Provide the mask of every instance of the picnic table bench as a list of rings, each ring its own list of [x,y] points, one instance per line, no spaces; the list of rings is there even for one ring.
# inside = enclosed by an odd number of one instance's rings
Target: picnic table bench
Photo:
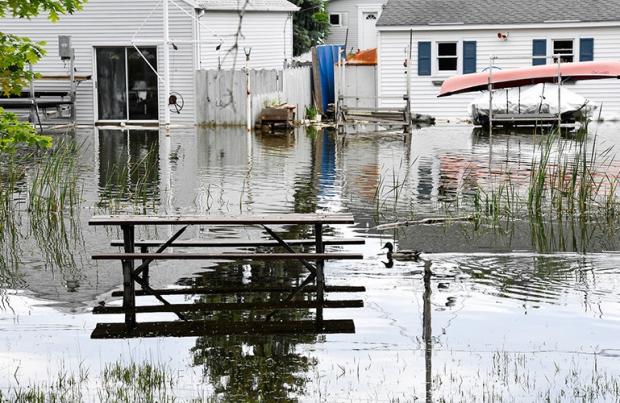
[[[325,246],[365,244],[362,238],[329,238],[322,236],[325,225],[354,224],[353,216],[348,214],[316,214],[264,214],[231,216],[199,215],[168,216],[122,215],[95,216],[90,219],[89,226],[119,226],[124,239],[111,241],[111,246],[122,247],[123,252],[94,254],[92,258],[96,260],[117,260],[122,262],[123,278],[123,292],[113,292],[111,296],[123,296],[122,306],[99,306],[92,309],[95,314],[125,314],[125,323],[99,323],[90,337],[97,338],[122,337],[173,336],[229,333],[234,330],[244,334],[258,331],[278,334],[288,331],[295,333],[312,332],[328,333],[335,332],[354,332],[353,320],[323,321],[323,308],[350,308],[363,306],[363,300],[325,300],[325,292],[363,292],[366,288],[357,286],[329,286],[325,284],[324,261],[329,260],[362,259],[363,255],[359,253],[327,252]],[[171,289],[153,289],[149,283],[149,265],[156,260],[294,260],[298,261],[309,271],[309,275],[296,287],[257,287],[245,286],[220,288],[210,287]],[[188,321],[184,314],[188,312],[230,310],[271,310],[265,317],[265,322],[269,322],[275,313],[283,309],[316,309],[315,321],[304,321],[268,323],[220,323],[213,321]],[[179,240],[181,236],[190,225],[211,226],[260,226],[272,239],[247,240],[229,239],[203,240]],[[163,296],[190,294],[233,294],[250,292],[275,292],[288,293],[287,297],[280,301],[232,303],[212,303],[172,304]],[[167,240],[135,240],[135,226],[153,226],[158,225],[182,226]],[[271,229],[272,225],[312,225],[314,239],[284,239]],[[165,252],[169,247],[188,248],[283,248],[284,252]],[[172,312],[176,314],[182,322],[158,322],[136,323],[136,313]],[[152,295],[163,305],[136,306],[136,296]],[[313,293],[316,297],[311,300],[294,300],[295,295]],[[295,251],[294,246],[315,248],[312,252]],[[142,290],[136,290],[136,282]],[[148,248],[158,248],[152,252]]]

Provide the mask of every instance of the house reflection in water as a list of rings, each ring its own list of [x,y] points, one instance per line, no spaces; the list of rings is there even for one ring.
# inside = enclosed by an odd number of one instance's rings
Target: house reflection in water
[[[160,176],[159,149],[159,132],[151,130],[105,130],[101,129],[97,131],[98,159],[98,171],[99,199],[104,203],[111,200],[155,203],[159,198]]]

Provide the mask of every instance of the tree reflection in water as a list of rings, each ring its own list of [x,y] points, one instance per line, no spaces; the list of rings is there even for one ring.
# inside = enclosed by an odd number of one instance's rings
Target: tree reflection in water
[[[194,366],[203,366],[203,371],[218,397],[225,401],[288,401],[302,395],[309,379],[308,374],[317,363],[316,359],[299,352],[298,345],[320,342],[323,336],[315,334],[291,335],[234,335],[198,338],[192,350]],[[194,278],[180,280],[181,284],[193,287],[229,287],[250,286],[254,287],[297,286],[305,279],[308,273],[299,262],[283,261],[274,262],[222,263]],[[333,161],[335,149],[333,140],[326,131],[312,141],[311,152],[311,164],[308,172],[295,178],[293,208],[295,213],[311,213],[317,210],[319,189],[322,181],[332,179],[335,168]],[[280,292],[255,292],[223,295],[202,295],[195,303],[228,302],[280,301],[289,294]],[[263,320],[271,311],[239,311],[219,312],[192,313],[191,319],[204,319],[228,321]],[[315,318],[315,310],[301,309],[276,311],[271,320],[306,320]],[[304,226],[291,226],[278,234],[286,239],[312,238],[311,228]],[[309,299],[308,294],[300,293],[294,300]],[[331,234],[330,228],[325,228],[325,235]]]
[[[307,372],[316,364],[315,360],[297,352],[297,345],[314,343],[318,341],[318,335],[230,335],[211,337],[199,337],[192,350],[194,366],[203,366],[204,375],[208,378],[208,383],[213,385],[215,393],[226,401],[284,400],[293,399],[295,395],[302,394],[307,380]],[[190,279],[183,282],[190,286],[229,287],[250,284],[254,287],[294,286],[301,282],[301,270],[299,265],[289,262],[269,262],[267,265],[263,263],[254,263],[243,266],[237,263],[224,263],[194,279]],[[248,292],[224,295],[204,295],[197,299],[195,303],[220,302],[244,302],[278,300],[282,299],[287,295],[280,292]],[[193,313],[191,319],[205,319],[227,321],[263,320],[268,311],[218,311],[216,312]],[[311,310],[283,310],[277,313],[272,320],[296,320],[311,319],[315,316]],[[302,294],[296,299],[306,299],[307,295]]]

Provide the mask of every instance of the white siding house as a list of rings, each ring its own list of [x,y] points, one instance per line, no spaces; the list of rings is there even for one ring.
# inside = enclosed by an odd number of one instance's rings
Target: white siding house
[[[52,23],[43,15],[30,20],[11,18],[0,19],[0,31],[29,37],[38,41],[46,41],[47,53],[35,67],[35,71],[45,74],[67,74],[68,68],[58,55],[58,35],[70,35],[75,54],[76,73],[80,75],[91,75],[93,79],[80,83],[77,92],[76,111],[78,124],[115,123],[126,121],[163,122],[168,95],[163,93],[163,81],[148,67],[131,43],[135,44],[150,62],[159,75],[163,77],[163,21],[162,2],[150,0],[89,0],[82,10],[73,15],[61,16],[57,23]],[[195,71],[200,68],[217,68],[218,55],[225,53],[232,44],[232,35],[240,25],[240,12],[227,4],[232,0],[220,0],[194,4],[190,1],[169,1],[170,56],[170,92],[180,94],[184,101],[184,107],[180,113],[171,112],[171,124],[193,125],[195,121]],[[292,12],[298,8],[285,0],[249,0],[241,26],[239,49],[244,61],[243,47],[251,47],[256,67],[282,67],[284,60],[292,54]],[[37,90],[66,84],[40,81],[36,83]],[[221,43],[219,54],[210,51]],[[221,3],[221,9],[216,10],[216,3]],[[229,62],[221,68],[231,68]]]
[[[383,6],[388,0],[330,0],[327,6],[330,23],[330,32],[325,42],[327,44],[337,44],[344,45],[347,41],[347,52],[369,49],[377,47],[377,35],[376,24],[381,14]]]
[[[402,105],[406,86],[405,61],[411,30],[413,35],[411,79],[412,105],[414,112],[448,119],[468,117],[467,105],[480,93],[461,94],[437,99],[442,80],[454,75],[481,71],[489,67],[491,55],[497,57],[493,64],[494,68],[507,69],[542,63],[536,56],[550,56],[558,52],[570,53],[573,61],[602,60],[620,60],[620,0],[607,1],[604,6],[598,3],[586,7],[572,0],[554,0],[552,5],[529,0],[522,2],[496,1],[491,4],[478,0],[461,1],[437,0],[390,0],[378,24],[379,40],[377,86],[382,106]],[[569,89],[585,97],[601,107],[601,117],[605,119],[620,118],[620,80],[606,79],[565,84]]]
[[[35,71],[45,74],[56,74],[67,72],[68,68],[58,56],[58,35],[70,35],[75,53],[77,74],[92,75],[92,80],[83,82],[78,86],[76,102],[77,121],[81,124],[91,124],[104,119],[99,117],[98,92],[99,88],[117,92],[116,97],[126,97],[118,93],[117,82],[98,82],[97,77],[97,57],[98,49],[111,48],[118,50],[114,57],[121,57],[125,63],[124,49],[133,49],[131,44],[132,38],[149,13],[153,10],[151,18],[145,22],[135,39],[141,46],[156,48],[158,71],[163,70],[163,47],[161,43],[163,38],[162,9],[160,3],[149,0],[90,0],[81,11],[73,15],[61,16],[57,23],[52,23],[43,15],[30,20],[10,18],[0,20],[0,31],[29,37],[34,40],[47,42],[46,48],[47,53],[35,67]],[[193,124],[194,70],[195,63],[193,45],[177,45],[178,50],[171,50],[171,90],[182,94],[185,100],[185,107],[180,114],[172,114],[172,123]],[[170,7],[170,37],[175,40],[190,42],[194,36],[194,25],[189,17],[176,7]],[[149,114],[163,119],[164,102],[159,102],[159,109]],[[154,86],[158,86],[158,99],[164,99],[162,92],[162,85],[155,80]],[[44,88],[52,83],[37,83],[37,88]],[[180,3],[185,11],[193,12],[192,8]],[[119,118],[109,120],[127,120]]]
[[[282,69],[284,64],[292,60],[293,52],[293,13],[300,8],[285,0],[255,1],[249,3],[243,11],[243,17],[240,21],[242,3],[235,0],[208,0],[200,2],[200,6],[204,11],[200,18],[199,31],[201,40],[200,47],[200,69],[207,69],[221,68],[226,69],[234,68],[239,69],[245,67],[245,55],[244,50],[250,49],[250,68],[259,69]]]

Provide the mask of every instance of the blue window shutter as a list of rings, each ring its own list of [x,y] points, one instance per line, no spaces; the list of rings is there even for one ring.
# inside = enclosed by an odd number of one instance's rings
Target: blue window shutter
[[[463,74],[476,73],[476,67],[477,62],[476,57],[476,50],[477,46],[476,41],[463,41]]]
[[[431,42],[418,42],[418,76],[431,76]]]
[[[583,62],[586,61],[594,61],[593,46],[594,48],[593,38],[581,38],[580,40],[579,61]]]
[[[533,39],[533,51],[532,56],[546,56],[546,39]],[[538,65],[542,65],[546,64],[546,59],[542,58],[533,58],[532,63],[534,66]]]

